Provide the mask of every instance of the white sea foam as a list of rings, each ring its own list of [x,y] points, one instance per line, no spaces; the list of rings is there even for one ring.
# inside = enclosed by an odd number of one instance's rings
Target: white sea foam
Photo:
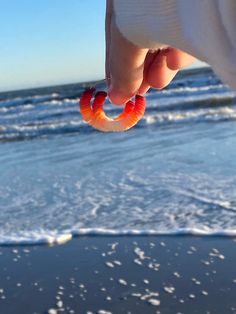
[[[236,108],[230,107],[223,107],[221,108],[201,109],[189,111],[162,112],[150,115],[146,114],[143,119],[147,122],[146,123],[150,125],[156,123],[160,124],[161,123],[174,123],[179,122],[183,123],[194,122],[202,122],[219,121],[227,119],[231,120],[236,119]]]
[[[23,234],[16,235],[18,234],[16,234],[12,236],[0,236],[0,245],[29,244],[62,244],[72,239],[73,236],[72,233],[61,233],[61,234],[57,232],[46,232],[38,231],[40,232],[35,231],[34,232],[30,232]]]
[[[32,125],[17,125],[15,124],[8,127],[8,131],[18,131],[23,133],[24,132],[36,131],[40,131],[44,129],[57,129],[65,127],[70,125],[77,126],[81,125],[83,123],[79,120],[63,121],[54,120],[56,121],[52,121],[44,123]],[[7,129],[5,126],[5,130]]]
[[[217,85],[196,86],[189,87],[189,86],[182,87],[178,87],[165,90],[162,91],[163,94],[184,93],[188,93],[192,94],[194,92],[200,93],[201,92],[209,92],[214,91],[212,92],[224,90],[226,89],[227,94],[234,96],[236,95],[236,94],[234,91],[230,91],[224,84],[219,84]]]
[[[141,230],[137,229],[118,230],[98,228],[83,228],[79,230],[75,230],[67,231],[67,233],[51,232],[45,231],[44,234],[41,230],[40,232],[35,231],[31,233],[29,232],[22,235],[21,234],[12,236],[0,236],[0,245],[10,245],[37,244],[61,244],[65,243],[69,241],[74,237],[83,236],[107,236],[111,237],[130,236],[178,236],[187,235],[191,236],[224,237],[236,237],[236,229],[232,230],[208,230],[193,228],[181,228],[173,230],[162,230],[145,229]],[[110,263],[108,266],[110,267]]]
[[[146,229],[141,230],[139,229],[115,230],[110,229],[96,228],[92,229],[88,228],[83,228],[85,229],[78,230],[74,230],[73,229],[72,234],[77,236],[84,235],[94,235],[123,236],[134,235],[136,236],[141,235],[139,236],[146,235],[171,235],[184,235],[207,236],[223,236],[232,237],[236,236],[236,229],[230,230],[208,230],[193,228],[181,228],[170,230],[166,230],[160,231],[162,230]]]

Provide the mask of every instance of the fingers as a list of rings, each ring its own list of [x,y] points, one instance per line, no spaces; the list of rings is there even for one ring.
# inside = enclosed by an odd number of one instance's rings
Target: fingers
[[[119,31],[116,26],[112,17],[110,27],[111,25],[110,36],[110,45],[107,54],[107,70],[108,80],[110,84],[109,88],[108,95],[112,103],[120,105],[125,103],[137,93],[140,86],[143,80],[144,63],[145,59],[148,49],[143,49],[136,46],[124,38]]]
[[[149,60],[149,64],[145,72],[145,79],[140,89],[144,92],[148,85],[154,88],[161,89],[167,86],[172,80],[178,72],[179,70],[185,68],[197,60],[194,57],[178,49],[174,48],[168,48],[166,49],[160,50],[154,53],[153,54],[151,62]]]
[[[196,61],[196,58],[190,55],[185,52],[175,48],[169,48],[171,49],[167,49],[167,54],[166,52],[167,60],[167,65],[169,69],[175,70],[179,70],[184,68],[190,65]]]
[[[160,50],[155,53],[152,62],[149,67],[147,71],[146,78],[147,84],[154,88],[161,89],[168,85],[172,80],[176,74],[177,74],[178,70],[173,70],[168,67],[167,61],[167,57],[164,50]]]
[[[109,97],[113,103],[118,104],[123,104],[136,94],[143,80],[144,61],[148,50],[146,49],[142,49],[134,45],[123,37],[115,25],[114,21],[112,21],[111,34],[111,41],[110,50],[109,65],[111,80],[111,84],[108,93]]]
[[[143,80],[138,92],[140,95],[144,95],[149,89],[150,88],[150,84],[148,83],[147,78],[148,72],[151,65],[152,64],[155,57],[155,53],[149,51],[146,56],[145,60],[143,76]]]

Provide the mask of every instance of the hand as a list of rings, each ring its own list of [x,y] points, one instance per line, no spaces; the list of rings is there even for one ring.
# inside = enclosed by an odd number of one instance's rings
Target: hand
[[[196,59],[192,56],[178,49],[170,47],[156,51],[138,47],[124,38],[115,24],[113,13],[113,5],[112,0],[107,0],[106,17],[106,75],[107,83],[109,88],[108,95],[112,103],[119,105],[123,104],[126,102],[136,94],[145,94],[150,87],[161,89],[168,85],[180,69],[184,68],[194,62]]]

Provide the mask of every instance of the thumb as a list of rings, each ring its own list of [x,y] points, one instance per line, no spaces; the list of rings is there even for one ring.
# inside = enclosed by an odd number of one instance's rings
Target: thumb
[[[111,27],[110,34],[110,43],[109,52],[107,55],[108,61],[107,59],[108,68],[107,75],[110,76],[108,80],[110,83],[108,93],[110,100],[114,103],[120,105],[125,103],[136,94],[139,89],[143,80],[144,64],[145,59],[148,49],[139,48],[124,38],[117,28],[113,19],[110,26]]]

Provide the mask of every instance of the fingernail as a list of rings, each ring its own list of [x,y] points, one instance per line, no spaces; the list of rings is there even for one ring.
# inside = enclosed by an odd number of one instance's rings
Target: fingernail
[[[120,92],[118,92],[111,84],[108,90],[108,97],[111,102],[117,105],[121,105],[124,104],[125,101]]]
[[[137,94],[141,95],[142,96],[143,96],[148,92],[150,88],[146,88],[144,89],[139,89],[137,92]]]

